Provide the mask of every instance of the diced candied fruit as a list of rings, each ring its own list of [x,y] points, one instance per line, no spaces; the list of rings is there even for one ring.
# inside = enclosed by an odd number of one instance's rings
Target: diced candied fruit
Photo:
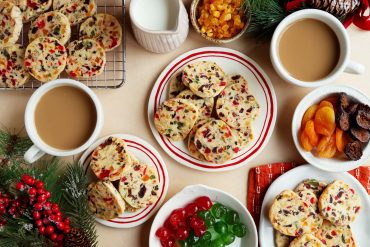
[[[334,109],[328,106],[323,106],[317,110],[314,120],[315,129],[316,133],[327,136],[331,136],[334,132],[336,127]]]

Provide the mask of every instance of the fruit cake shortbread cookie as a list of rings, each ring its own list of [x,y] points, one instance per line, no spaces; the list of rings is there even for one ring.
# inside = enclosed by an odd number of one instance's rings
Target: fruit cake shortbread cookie
[[[308,205],[294,192],[289,190],[285,190],[278,195],[275,199],[270,209],[269,213],[269,217],[272,224],[275,229],[285,235],[292,236],[299,236],[305,233],[311,233],[316,232],[322,223],[322,219],[318,217],[317,213],[315,211],[312,207]]]
[[[327,183],[314,179],[306,179],[297,185],[297,187],[293,190],[296,192],[308,190],[314,193],[315,194],[317,198],[319,198],[322,192],[323,192],[327,185]]]
[[[26,23],[34,19],[40,15],[41,14],[49,10],[52,4],[52,0],[6,0],[13,3],[20,8],[20,9],[22,13],[22,17],[23,23]],[[0,0],[1,3],[2,0]]]
[[[97,217],[106,220],[114,219],[123,213],[125,209],[125,203],[121,197],[119,193],[112,183],[108,181],[99,181],[95,183],[91,183],[88,187],[87,191],[88,197],[88,205],[91,212]]]
[[[214,98],[202,98],[193,93],[191,90],[184,90],[177,95],[176,98],[186,99],[187,100],[198,108],[198,114],[199,112],[198,120],[206,119],[210,118],[213,110],[214,102]]]
[[[0,85],[5,86],[12,88],[16,88],[21,86],[26,83],[30,76],[28,72],[23,63],[25,52],[24,48],[18,44],[13,45],[4,47],[0,47]]]
[[[194,141],[195,145],[198,150],[208,161],[220,164],[224,163],[232,158],[237,154],[239,150],[237,137],[233,134],[231,129],[226,123],[221,120],[212,119],[212,120],[206,123],[199,128],[196,132]]]
[[[182,76],[182,80],[184,84],[190,88],[190,90],[200,97],[214,97],[218,95],[225,87],[226,83],[224,79],[225,74],[221,67],[214,62],[206,61],[202,61],[200,62],[192,63],[185,65],[183,71]]]
[[[119,191],[123,199],[132,207],[137,209],[144,208],[155,203],[157,201],[160,194],[160,187],[158,174],[156,168],[139,162],[135,162],[131,168],[123,173],[120,179],[119,186]]]
[[[311,234],[305,234],[301,236],[296,238],[290,243],[289,247],[326,247],[320,240],[313,235]]]
[[[226,75],[225,80],[227,84],[227,86],[228,86],[235,83],[246,83],[248,86],[248,83],[246,79],[242,76],[239,74],[233,74],[231,75]]]
[[[177,141],[184,140],[191,130],[198,119],[198,115],[199,115],[197,107],[188,101],[183,99],[179,99],[175,98],[163,102],[154,115],[154,120],[155,126],[159,133],[163,135],[169,139],[173,141]]]
[[[64,45],[67,43],[71,36],[71,27],[68,18],[63,14],[57,11],[52,11],[40,15],[38,18],[33,21],[31,25],[29,30],[28,35],[30,42],[39,37],[53,37],[57,39]]]
[[[322,243],[329,247],[354,247],[356,246],[350,226],[336,226],[331,223],[330,222],[325,220],[320,228],[315,234],[316,237],[321,240]]]
[[[293,237],[289,236],[283,234],[278,231],[275,230],[275,243],[276,247],[289,247],[289,246],[293,239]]]
[[[131,157],[127,151],[127,147],[125,142],[121,139],[116,137],[110,137],[97,147],[92,154],[92,158],[90,164],[92,170],[99,179],[107,179],[111,181],[119,180],[124,172],[132,167],[132,162]]]
[[[0,24],[1,28],[0,33],[0,46],[6,46],[11,45],[16,43],[20,35],[23,26],[22,21],[22,15],[21,11],[16,5],[12,3],[7,1],[2,1],[4,2],[0,2]]]
[[[65,15],[66,15],[70,22],[72,26],[76,25],[80,23],[87,18],[95,14],[97,10],[97,6],[95,0],[68,0],[70,1],[62,0],[54,0],[53,3],[53,9],[59,11]]]
[[[169,91],[168,93],[169,99],[174,98],[181,92],[188,88],[183,84],[182,79],[182,71],[174,74],[171,78],[169,82]]]
[[[195,124],[188,136],[188,148],[191,155],[195,158],[202,161],[207,161],[202,153],[200,153],[195,144],[195,135],[197,130],[206,123],[212,120],[210,119],[205,119],[201,120]]]
[[[241,149],[244,148],[249,145],[249,144],[253,139],[254,138],[253,131],[252,123],[250,121],[245,128],[235,129],[231,127],[232,130],[238,138],[238,142],[240,146]]]
[[[361,208],[361,201],[360,197],[356,191],[347,184],[341,180],[337,180],[332,183],[328,185],[321,195],[319,199],[319,208],[322,216],[329,221],[335,225],[348,225],[354,221],[356,217],[359,213]]]
[[[55,80],[64,69],[66,65],[67,53],[66,49],[62,43],[58,40],[54,38],[50,37],[41,37],[36,39],[28,45],[25,55],[25,59],[24,63],[30,74],[39,81],[46,82],[53,80]]]
[[[79,33],[81,39],[93,39],[98,42],[100,46],[104,48],[106,51],[110,51],[116,48],[121,44],[122,40],[122,28],[118,20],[114,16],[107,14],[103,13],[99,13],[87,19],[81,24]]]
[[[67,48],[68,54],[67,60],[66,71],[71,77],[78,78],[90,78],[102,74],[105,68],[106,62],[106,55],[104,50],[95,40],[89,39],[84,39],[82,40],[76,40],[70,43]]]

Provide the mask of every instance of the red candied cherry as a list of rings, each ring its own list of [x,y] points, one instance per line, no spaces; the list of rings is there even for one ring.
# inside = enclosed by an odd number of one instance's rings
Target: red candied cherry
[[[180,219],[184,221],[186,218],[186,212],[184,208],[178,208],[180,209],[175,209],[172,213],[172,214],[176,214],[178,215]]]
[[[34,205],[34,209],[37,211],[41,211],[43,206],[41,203],[35,203]]]
[[[35,188],[31,187],[28,192],[29,196],[31,196],[31,197],[36,195],[37,194],[37,190]]]
[[[57,239],[57,234],[53,233],[54,234],[51,234],[50,238],[52,241],[56,241]]]
[[[55,213],[59,212],[60,211],[59,208],[58,204],[54,203],[53,203],[51,207],[52,212]]]
[[[196,228],[194,230],[194,235],[198,237],[201,237],[205,234],[206,230],[205,225],[204,227]]]
[[[44,226],[40,226],[39,228],[38,226],[38,230],[41,235],[44,235],[45,233],[45,227]]]
[[[45,229],[45,233],[48,235],[52,235],[54,232],[54,227],[52,225],[48,225]]]
[[[185,219],[181,213],[174,211],[169,217],[169,222],[172,227],[176,230],[181,226],[179,225],[184,225],[185,223]]]
[[[32,214],[34,219],[37,220],[39,220],[41,217],[41,213],[38,211],[34,211]]]
[[[35,187],[38,189],[44,188],[44,183],[42,181],[38,180],[35,182]]]
[[[165,241],[161,241],[161,243],[162,247],[175,247],[176,245],[176,243],[174,239],[169,239]]]
[[[43,221],[39,219],[35,221],[35,224],[37,227],[41,227],[43,225]]]
[[[201,196],[203,197],[198,197],[195,201],[196,205],[197,204],[199,208],[199,210],[203,211],[207,211],[207,210],[211,209],[211,208],[213,204],[210,198],[206,196]]]
[[[16,185],[16,189],[20,191],[22,191],[24,189],[25,185],[24,183],[20,181],[21,182],[17,182]]]
[[[198,228],[201,228],[205,226],[205,222],[200,218],[197,216],[192,216],[190,219],[190,224],[191,228],[195,229],[194,230]]]
[[[188,204],[185,208],[186,213],[187,217],[189,217],[195,215],[196,215],[199,209],[198,210],[198,205],[195,203],[192,203]]]
[[[171,235],[170,231],[165,227],[161,227],[156,231],[156,235],[161,241],[165,241],[169,239]]]
[[[188,238],[189,234],[189,233],[188,229],[182,227],[180,228],[176,231],[175,237],[180,240],[186,240]]]

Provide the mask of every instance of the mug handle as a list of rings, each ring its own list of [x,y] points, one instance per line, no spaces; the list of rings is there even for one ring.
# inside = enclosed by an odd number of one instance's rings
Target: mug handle
[[[349,61],[344,71],[347,73],[356,74],[363,74],[365,71],[365,66],[359,63],[353,61]]]
[[[33,145],[28,149],[24,155],[24,160],[28,163],[33,163],[39,159],[44,155],[45,155],[45,152],[41,151],[37,146]]]

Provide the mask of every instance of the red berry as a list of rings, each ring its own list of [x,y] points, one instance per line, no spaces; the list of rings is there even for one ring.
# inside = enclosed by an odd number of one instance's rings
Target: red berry
[[[176,231],[176,235],[175,235],[177,239],[181,240],[185,240],[187,239],[189,235],[189,231],[185,228],[180,228]]]
[[[55,213],[56,216],[60,216],[61,218],[62,214],[60,211]]]
[[[42,188],[38,188],[40,189],[37,189],[37,193],[38,195],[42,195],[45,194],[46,190]]]
[[[65,226],[64,230],[62,231],[66,234],[68,234],[70,231],[70,227],[69,226]]]
[[[48,200],[51,196],[51,193],[49,191],[45,191],[45,195]]]
[[[6,213],[6,209],[4,205],[2,204],[0,204],[0,215],[2,215]]]
[[[50,210],[44,210],[44,214],[48,216],[52,215],[52,211]]]
[[[13,207],[20,207],[20,202],[17,200],[15,200],[12,204]]]
[[[51,202],[45,202],[44,205],[44,209],[51,209],[51,204],[52,206]]]
[[[169,239],[165,241],[161,241],[161,243],[162,247],[175,247],[176,245],[176,244],[175,240],[171,239]]]
[[[58,204],[54,203],[53,203],[51,207],[51,209],[54,213],[59,212],[59,208]]]
[[[37,197],[37,201],[41,203],[46,201],[46,196],[43,194],[42,194]]]
[[[57,227],[59,230],[63,230],[65,226],[63,222],[59,222],[57,225]]]
[[[31,196],[35,196],[37,194],[37,190],[35,188],[31,187],[28,192],[29,195]]]
[[[198,197],[195,201],[195,202],[198,206],[200,211],[205,211],[209,210],[212,206],[213,204],[210,198],[206,196],[201,196],[203,197]]]
[[[39,189],[42,188],[44,188],[44,183],[42,181],[38,180],[35,182],[35,187]]]
[[[161,241],[165,241],[169,239],[170,237],[170,231],[165,227],[161,227],[156,231],[156,235]]]
[[[27,182],[25,181],[32,178],[31,176],[27,174],[23,174],[21,177],[21,179],[23,182]]]
[[[23,190],[25,186],[23,182],[19,181],[21,182],[17,182],[16,185],[16,189],[20,191],[22,191]]]
[[[53,233],[54,234],[51,234],[50,238],[52,241],[56,241],[57,237],[57,234]]]
[[[65,226],[66,225],[70,225],[70,219],[68,217],[64,219]]]
[[[37,220],[41,218],[41,215],[39,211],[34,211],[32,214],[34,219]]]
[[[34,205],[34,209],[37,211],[41,211],[43,206],[42,205],[41,203],[35,203]]]
[[[63,221],[62,220],[61,216],[56,216],[55,214],[55,221],[59,222]]]
[[[41,235],[43,235],[45,232],[45,227],[44,226],[40,226],[39,228],[38,226],[38,230]]]
[[[63,234],[59,234],[57,238],[58,243],[59,242],[63,241],[64,235]]]
[[[41,227],[43,225],[43,221],[39,219],[35,221],[35,224],[37,227]]]
[[[50,220],[48,218],[44,218],[42,221],[44,225],[49,225],[50,224]]]
[[[198,207],[196,203],[192,203],[188,204],[185,208],[185,209],[187,217],[191,216],[196,215],[198,211]]]
[[[16,208],[15,207],[11,207],[9,210],[9,214],[14,215],[16,211]]]
[[[45,229],[45,233],[48,235],[50,235],[54,233],[54,227],[52,225],[48,225]]]

